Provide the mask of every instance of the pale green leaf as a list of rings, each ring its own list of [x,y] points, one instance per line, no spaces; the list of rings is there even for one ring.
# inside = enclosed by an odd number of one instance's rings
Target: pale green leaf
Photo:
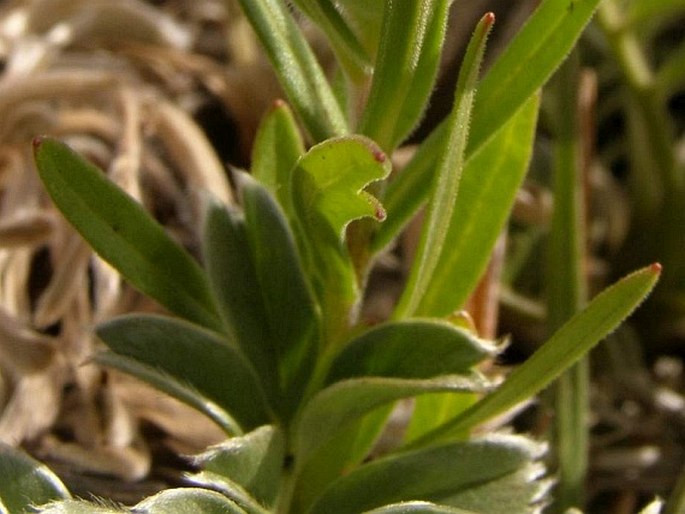
[[[394,150],[409,134],[420,120],[435,82],[445,32],[450,0],[388,0],[385,4],[380,43],[369,98],[360,122],[359,131],[373,139],[387,152]]]
[[[285,443],[282,432],[276,426],[262,426],[241,437],[233,438],[217,445],[212,446],[201,454],[194,457],[194,461],[203,471],[225,477],[238,484],[263,505],[272,506],[278,492],[284,459]]]
[[[475,512],[443,505],[438,505],[430,502],[414,501],[409,501],[390,505],[369,511],[367,511],[363,514],[477,514]]]
[[[469,132],[469,124],[476,91],[476,85],[488,35],[494,21],[494,14],[488,13],[481,20],[476,28],[466,51],[455,92],[454,105],[447,121],[447,131],[438,158],[437,169],[417,250],[404,291],[394,314],[398,318],[412,316],[416,311],[430,285],[444,279],[435,271],[443,252],[453,250],[446,245],[448,230],[456,200],[465,160],[465,153]]]
[[[656,283],[661,271],[661,265],[653,264],[624,278],[595,297],[589,305],[560,328],[553,336],[522,365],[515,370],[501,386],[462,414],[421,438],[415,444],[420,444],[467,430],[504,412],[522,401],[535,395],[548,385],[564,371],[575,363],[603,338],[614,330],[644,299],[651,291]]]
[[[217,492],[196,488],[179,488],[165,490],[138,503],[132,510],[135,514],[246,514],[248,513],[231,500]]]

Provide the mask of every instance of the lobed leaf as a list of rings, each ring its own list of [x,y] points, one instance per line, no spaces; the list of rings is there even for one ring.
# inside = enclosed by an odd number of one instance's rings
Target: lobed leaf
[[[298,242],[322,309],[322,318],[327,320],[329,333],[339,336],[349,322],[350,310],[358,300],[359,291],[356,284],[356,274],[344,241],[345,231],[351,221],[363,218],[384,219],[384,212],[379,202],[363,189],[369,184],[385,178],[390,170],[390,162],[377,145],[368,139],[360,136],[347,136],[329,140],[313,147],[298,161],[292,175],[292,199],[297,224]]]
[[[136,360],[151,367],[159,369],[199,392],[228,412],[247,430],[269,422],[270,412],[263,391],[254,369],[239,349],[214,333],[181,320],[154,315],[126,315],[98,325],[96,333],[114,353]]]
[[[31,506],[44,504],[61,499],[67,499],[71,497],[69,492],[59,478],[46,466],[30,457],[22,451],[0,443],[0,496],[0,513],[13,513],[28,512]]]
[[[319,498],[307,513],[314,514],[333,512],[337,514],[356,513],[394,503],[413,500],[422,500],[478,512],[496,512],[480,509],[481,504],[488,499],[472,492],[489,483],[500,483],[513,475],[517,477],[506,488],[499,487],[503,496],[521,483],[536,480],[536,476],[518,474],[520,470],[530,471],[530,465],[542,455],[544,447],[524,437],[494,435],[484,439],[431,446],[419,450],[391,455],[364,465],[335,481]],[[500,507],[510,509],[506,512],[525,512],[528,510],[518,510],[519,505],[504,501]],[[531,505],[540,498],[535,497],[536,491],[531,491],[532,496],[527,499],[526,506]]]
[[[86,161],[61,142],[48,138],[39,138],[34,141],[35,159],[41,179],[54,202],[67,219],[81,234],[99,255],[113,266],[134,286],[157,301],[175,314],[209,328],[220,330],[221,326],[205,274],[195,260],[166,234],[163,229],[137,202],[106,178],[100,170]]]

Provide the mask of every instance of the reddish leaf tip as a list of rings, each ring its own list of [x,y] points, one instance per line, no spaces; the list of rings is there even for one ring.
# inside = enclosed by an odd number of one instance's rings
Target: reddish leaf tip
[[[651,263],[650,270],[657,274],[661,273],[662,269],[662,265],[660,263],[656,262],[652,264]]]
[[[39,149],[38,148],[40,147],[44,140],[44,137],[42,136],[38,136],[33,138],[32,143],[34,150],[34,151]]]
[[[387,214],[384,208],[380,205],[376,205],[375,211],[376,209],[375,215],[376,219],[380,222],[385,221]]]
[[[486,25],[489,26],[493,25],[495,21],[496,17],[494,12],[488,12],[483,16],[483,20]]]
[[[372,152],[373,156],[376,161],[380,163],[384,163],[387,159],[386,155],[382,150],[378,149],[374,149]]]
[[[286,106],[287,104],[283,99],[277,98],[279,99],[274,100],[272,106],[274,108],[282,108]]]

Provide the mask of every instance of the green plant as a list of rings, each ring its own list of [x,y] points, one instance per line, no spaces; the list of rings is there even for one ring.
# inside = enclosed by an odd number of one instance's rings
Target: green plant
[[[167,308],[173,316],[129,315],[102,324],[95,330],[109,350],[95,357],[96,362],[136,375],[208,415],[232,438],[196,458],[202,470],[188,479],[199,487],[167,490],[136,505],[134,512],[531,512],[547,500],[548,480],[539,461],[545,448],[527,437],[498,434],[472,436],[474,429],[541,391],[629,315],[655,285],[661,269],[656,263],[633,273],[603,292],[556,331],[542,348],[498,386],[477,370],[480,363],[497,355],[498,345],[480,338],[449,315],[464,304],[485,269],[493,245],[504,224],[530,158],[539,102],[537,91],[562,62],[600,2],[546,0],[479,82],[479,68],[494,15],[486,14],[475,31],[462,65],[452,112],[417,151],[410,163],[391,180],[389,157],[419,122],[434,82],[450,1],[392,0],[376,4],[370,16],[364,2],[350,2],[342,11],[332,2],[295,2],[326,32],[345,75],[341,95],[330,86],[285,4],[276,0],[244,1],[240,3],[268,52],[295,113],[314,144],[308,147],[287,104],[278,101],[262,122],[253,151],[251,174],[235,171],[241,206],[219,204],[209,198],[202,233],[202,266],[170,237],[140,206],[66,146],[50,138],[35,140],[35,156],[40,175],[54,202],[94,249],[138,288]],[[390,320],[368,327],[358,315],[371,262],[424,204],[428,204],[420,245],[404,291]],[[413,414],[403,435],[388,453],[366,462],[397,400],[416,396]],[[40,509],[44,512],[113,512],[118,508],[71,500],[54,476],[42,473],[38,482],[53,485],[51,494],[28,495],[25,505],[62,498]]]

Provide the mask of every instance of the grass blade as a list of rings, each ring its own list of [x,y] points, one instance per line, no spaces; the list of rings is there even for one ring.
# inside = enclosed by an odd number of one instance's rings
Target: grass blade
[[[87,162],[63,143],[49,138],[38,138],[34,143],[35,158],[41,179],[57,207],[100,256],[114,267],[135,287],[156,300],[175,314],[214,330],[221,330],[221,325],[205,274],[197,262],[165,233],[164,229],[134,200],[106,178],[99,169]]]

